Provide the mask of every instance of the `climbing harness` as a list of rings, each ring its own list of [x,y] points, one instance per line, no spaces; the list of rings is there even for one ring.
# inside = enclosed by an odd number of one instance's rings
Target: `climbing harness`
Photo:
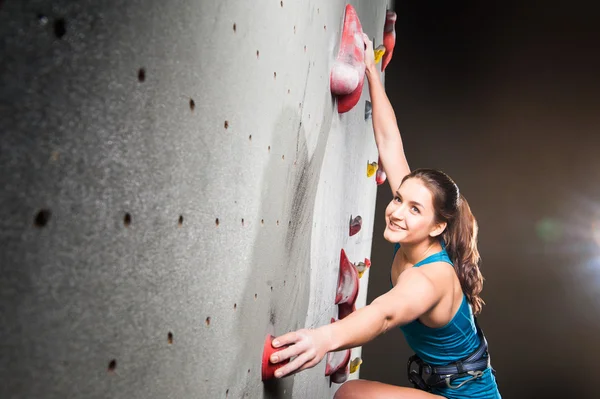
[[[487,341],[475,318],[475,323],[477,330],[477,334],[480,339],[480,345],[471,355],[464,359],[444,366],[434,366],[426,363],[416,355],[411,356],[408,361],[407,368],[408,378],[415,388],[429,392],[433,388],[444,388],[457,389],[461,387],[465,384],[482,376],[484,371],[489,367],[491,367]],[[453,381],[464,376],[470,376],[470,378],[454,386]],[[414,363],[418,366],[416,372],[412,367]],[[491,371],[495,374],[493,367]]]

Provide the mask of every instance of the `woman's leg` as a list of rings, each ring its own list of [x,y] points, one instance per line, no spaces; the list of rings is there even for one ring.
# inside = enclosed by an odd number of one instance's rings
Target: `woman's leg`
[[[342,385],[335,394],[334,399],[421,399],[444,399],[443,397],[412,388],[400,387],[373,381],[361,380],[351,380]]]

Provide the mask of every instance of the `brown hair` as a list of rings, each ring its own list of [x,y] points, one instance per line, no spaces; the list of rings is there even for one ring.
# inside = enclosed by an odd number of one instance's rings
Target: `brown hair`
[[[472,306],[475,316],[481,312],[484,302],[480,296],[483,286],[483,277],[479,269],[480,256],[477,247],[478,226],[467,201],[459,191],[458,187],[450,177],[441,171],[430,169],[416,169],[403,178],[402,183],[410,178],[419,178],[432,193],[437,222],[446,222],[447,226],[442,235],[448,253],[453,263],[463,291]]]

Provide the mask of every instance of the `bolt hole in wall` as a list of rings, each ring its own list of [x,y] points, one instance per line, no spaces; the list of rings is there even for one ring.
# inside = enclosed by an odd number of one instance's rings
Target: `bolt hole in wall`
[[[189,102],[189,106],[191,111],[194,111],[195,107],[195,101],[192,99],[190,99]]]
[[[205,322],[207,326],[210,326],[211,318],[210,316],[206,318]]]
[[[50,220],[51,214],[50,210],[46,209],[43,209],[39,210],[34,219],[34,226],[41,228],[46,226]]]
[[[224,128],[227,129],[228,129],[229,125],[229,122],[226,120],[224,123]]]
[[[172,332],[168,332],[168,344],[173,344],[173,336]]]
[[[237,28],[236,23],[234,23],[233,26],[233,31],[236,32]]]
[[[66,33],[66,22],[64,18],[58,18],[54,23],[53,27],[54,33],[56,38],[61,39],[63,38]]]
[[[114,359],[109,362],[108,369],[109,372],[114,372],[116,370],[117,364],[116,359]]]
[[[138,71],[138,81],[140,82],[144,82],[146,78],[146,72],[144,68],[140,68]]]
[[[219,225],[220,221],[219,223],[219,218],[216,218],[215,222],[216,226],[220,226]]]
[[[180,226],[181,227],[183,223],[184,219],[182,215],[180,215],[178,219],[178,226]]]
[[[125,213],[123,221],[126,228],[130,226],[132,221],[132,217],[131,217],[130,213]]]

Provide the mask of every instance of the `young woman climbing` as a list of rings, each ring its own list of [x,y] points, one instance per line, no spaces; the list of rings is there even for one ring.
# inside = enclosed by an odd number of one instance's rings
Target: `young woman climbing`
[[[418,169],[410,172],[394,112],[385,92],[373,59],[373,44],[365,34],[366,70],[372,104],[372,116],[375,138],[381,162],[394,195],[385,212],[386,228],[384,234],[385,239],[396,244],[391,271],[391,290],[367,305],[335,323],[314,329],[303,329],[274,338],[273,347],[289,346],[274,353],[270,359],[274,364],[291,358],[289,363],[278,369],[275,376],[280,377],[315,366],[322,360],[326,353],[360,346],[395,327],[400,327],[409,345],[416,354],[410,360],[409,379],[416,388],[400,387],[367,380],[352,380],[343,384],[336,393],[335,398],[396,398],[409,399],[444,398],[459,399],[474,398],[497,399],[501,398],[490,362],[486,341],[474,318],[482,309],[483,302],[480,296],[483,280],[478,265],[480,259],[477,247],[477,224],[466,200],[452,179],[442,172],[430,169]]]

